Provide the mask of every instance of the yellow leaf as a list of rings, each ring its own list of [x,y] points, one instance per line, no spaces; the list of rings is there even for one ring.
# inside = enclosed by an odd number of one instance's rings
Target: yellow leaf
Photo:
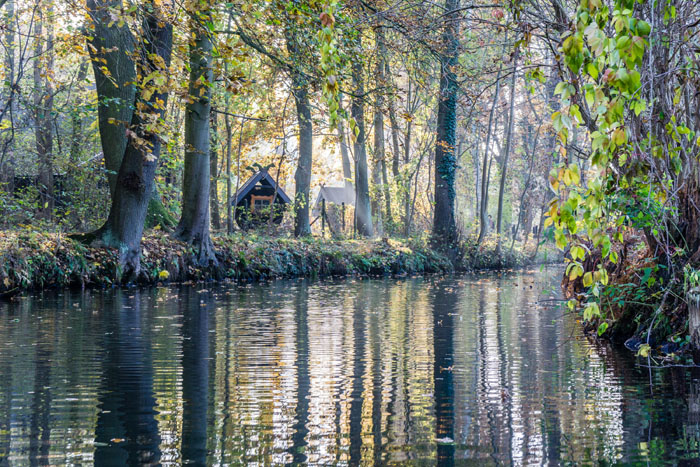
[[[586,272],[583,277],[583,283],[584,287],[589,287],[593,284],[593,280],[592,273],[590,272]]]
[[[648,357],[650,352],[651,348],[648,344],[644,344],[639,347],[639,349],[637,355],[643,357]]]

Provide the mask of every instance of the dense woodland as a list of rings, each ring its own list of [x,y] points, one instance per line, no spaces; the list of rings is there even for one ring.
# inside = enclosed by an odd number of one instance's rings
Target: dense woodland
[[[2,156],[4,226],[30,225],[69,232],[90,231],[86,240],[122,248],[135,267],[142,225],[170,230],[173,236],[200,245],[202,261],[213,259],[208,238],[211,232],[237,230],[229,200],[251,174],[247,167],[265,167],[280,186],[293,196],[288,230],[299,236],[319,231],[310,210],[320,185],[356,187],[356,212],[351,217],[356,235],[368,237],[432,234],[444,247],[473,236],[481,241],[490,234],[529,239],[550,198],[546,178],[551,165],[554,142],[549,116],[557,77],[554,40],[532,41],[532,33],[512,5],[411,4],[294,2],[152,4],[90,1],[85,4],[5,2],[5,95]]]
[[[255,170],[266,170],[291,199],[281,225],[264,222],[256,227],[273,235],[323,235],[313,202],[322,186],[354,188],[354,207],[341,237],[422,237],[457,262],[468,248],[493,247],[492,255],[504,259],[514,248],[532,254],[548,238],[566,253],[566,279],[572,302],[601,333],[628,311],[627,301],[651,304],[631,325],[665,326],[668,334],[677,315],[687,311],[683,294],[699,292],[700,279],[692,265],[700,262],[700,177],[698,163],[700,91],[698,86],[700,6],[693,0],[638,1],[634,0],[394,1],[238,1],[2,0],[3,103],[0,116],[0,222],[3,228],[66,232],[90,246],[117,248],[127,278],[140,272],[140,241],[146,227],[191,244],[201,265],[217,262],[212,233],[230,234],[237,229],[234,196]]]

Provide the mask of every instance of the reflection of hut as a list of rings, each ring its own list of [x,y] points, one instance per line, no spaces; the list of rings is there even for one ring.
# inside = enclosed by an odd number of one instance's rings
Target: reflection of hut
[[[347,208],[355,206],[355,191],[351,185],[340,187],[330,187],[322,186],[315,202],[312,213],[316,217],[321,216],[322,228],[327,224],[332,234],[337,235],[345,230],[345,220]]]
[[[231,201],[235,210],[235,218],[238,225],[244,230],[266,222],[271,218],[274,223],[278,224],[282,222],[284,207],[292,201],[278,185],[266,169],[261,168],[249,179],[240,188]]]

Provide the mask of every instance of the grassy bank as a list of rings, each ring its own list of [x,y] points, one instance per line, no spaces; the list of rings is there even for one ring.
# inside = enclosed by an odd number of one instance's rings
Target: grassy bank
[[[479,246],[465,242],[462,260],[455,266],[443,255],[428,246],[427,241],[415,239],[405,240],[334,240],[314,238],[300,239],[264,236],[253,233],[214,236],[213,240],[217,253],[218,267],[202,268],[198,266],[192,248],[161,231],[148,231],[142,242],[142,253],[140,283],[146,285],[159,283],[216,280],[229,280],[246,281],[296,277],[372,276],[433,273],[444,273],[460,270],[511,268],[530,264],[533,251],[505,250],[500,259],[495,253],[495,241],[488,239]],[[24,290],[71,286],[92,287],[104,287],[120,284],[120,271],[116,250],[88,247],[62,234],[24,230],[0,231],[0,296],[7,296]],[[536,262],[547,260],[547,249],[541,248]]]
[[[197,266],[192,250],[186,245],[159,231],[149,231],[143,239],[140,283],[179,282],[215,279],[252,280],[292,277],[325,277],[329,276],[439,273],[452,271],[453,267],[445,257],[427,247],[425,242],[412,241],[406,242],[396,241],[295,239],[261,237],[253,234],[213,237],[219,264],[216,268],[203,269]],[[116,250],[90,248],[60,234],[25,231],[0,231],[0,295],[6,295],[29,289],[70,286],[109,286],[119,282],[120,274]]]

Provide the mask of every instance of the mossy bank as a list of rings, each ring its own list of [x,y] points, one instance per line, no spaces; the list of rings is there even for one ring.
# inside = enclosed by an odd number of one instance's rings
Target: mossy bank
[[[446,257],[429,248],[425,242],[385,240],[368,241],[273,238],[251,235],[217,236],[213,238],[217,254],[218,265],[210,268],[198,267],[194,253],[189,246],[160,231],[149,231],[142,240],[141,271],[138,282],[145,285],[158,283],[215,280],[231,280],[244,281],[294,277],[369,276],[452,272],[454,268]],[[120,270],[116,250],[88,247],[62,234],[28,231],[0,231],[0,295],[6,296],[24,290],[71,286],[90,287],[105,287],[120,284]]]

